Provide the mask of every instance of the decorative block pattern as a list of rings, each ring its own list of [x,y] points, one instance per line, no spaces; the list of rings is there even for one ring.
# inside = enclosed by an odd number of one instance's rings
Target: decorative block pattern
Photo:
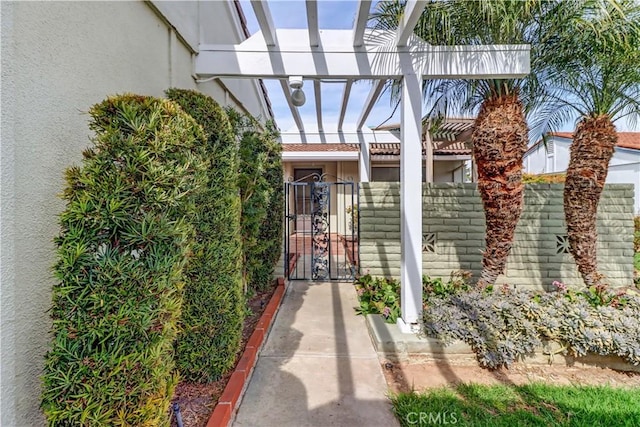
[[[426,276],[449,278],[451,271],[460,270],[471,271],[477,279],[481,271],[482,253],[485,247],[485,221],[481,200],[475,184],[443,183],[423,184],[423,271]],[[542,288],[550,287],[553,281],[560,280],[571,285],[583,285],[572,256],[563,250],[559,252],[558,236],[567,236],[563,207],[563,184],[530,184],[525,189],[525,207],[516,231],[516,236],[507,265],[507,274],[498,278],[498,282]],[[399,183],[360,183],[359,209],[360,213],[360,249],[361,271],[380,276],[400,277],[400,188]],[[633,279],[633,184],[612,184],[606,186],[599,205],[598,218],[598,260],[600,269],[612,286],[629,286]],[[437,238],[432,252],[424,241],[431,233]]]
[[[568,236],[566,235],[557,235],[556,238],[556,254],[568,254],[570,253]]]
[[[423,252],[432,253],[436,253],[436,233],[424,233],[423,235],[422,246],[422,250]]]

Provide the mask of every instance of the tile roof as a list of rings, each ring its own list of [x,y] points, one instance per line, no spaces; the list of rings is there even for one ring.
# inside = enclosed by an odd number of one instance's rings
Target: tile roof
[[[640,132],[618,132],[618,141],[617,146],[623,148],[640,150]],[[550,135],[563,138],[572,139],[574,135],[570,132],[555,132]]]
[[[433,147],[433,154],[438,155],[471,154],[471,148],[469,144],[461,141],[432,141]],[[400,143],[372,143],[370,146],[370,153],[373,155],[400,155]],[[422,148],[422,155],[426,154],[426,143],[423,141]]]
[[[309,144],[301,143],[282,143],[283,151],[288,152],[358,152],[359,148],[356,144],[336,143],[313,143]]]

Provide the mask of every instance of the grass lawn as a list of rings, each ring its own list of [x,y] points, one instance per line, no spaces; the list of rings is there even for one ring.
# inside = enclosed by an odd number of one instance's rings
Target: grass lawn
[[[392,397],[395,413],[402,426],[450,425],[499,427],[527,426],[640,426],[640,389],[628,389],[599,386],[553,386],[545,384],[532,384],[520,386],[491,386],[472,384],[463,384],[454,388],[443,388],[431,390],[424,393],[405,393]]]

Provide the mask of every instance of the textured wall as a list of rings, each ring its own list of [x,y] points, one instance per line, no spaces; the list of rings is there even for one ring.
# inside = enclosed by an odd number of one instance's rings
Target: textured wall
[[[484,239],[485,223],[481,200],[474,184],[424,184],[423,189],[423,274],[435,277],[448,277],[452,271],[461,269],[471,271],[477,278],[480,272]],[[525,196],[525,208],[516,232],[515,243],[508,260],[506,275],[498,277],[498,283],[549,287],[555,279],[576,285],[582,283],[570,253],[562,253],[562,245],[557,239],[566,236],[563,208],[563,186],[558,184],[527,185]],[[400,262],[400,200],[398,183],[360,183],[360,255],[363,272],[384,276],[399,276]],[[629,286],[633,281],[633,185],[607,185],[599,206],[598,227],[598,252],[600,269],[613,286]]]
[[[264,115],[258,95],[250,81],[245,81],[243,92],[227,96],[223,86],[214,81],[197,85],[192,77],[192,54],[166,22],[146,2],[1,2],[2,131],[0,148],[1,198],[0,221],[0,283],[1,357],[0,426],[31,426],[45,424],[39,409],[42,358],[48,347],[51,321],[47,312],[51,305],[51,287],[54,282],[51,270],[55,257],[55,250],[52,240],[59,231],[57,216],[64,204],[57,196],[63,189],[63,172],[67,167],[80,162],[82,150],[90,144],[86,110],[109,95],[128,91],[163,97],[163,91],[170,86],[198,89],[213,96],[220,102],[242,107],[236,100],[253,101],[247,107],[253,114]],[[229,4],[225,2],[208,2],[212,15],[210,21],[219,31],[240,36],[232,22],[225,18]],[[172,7],[179,8],[182,3],[175,3]]]

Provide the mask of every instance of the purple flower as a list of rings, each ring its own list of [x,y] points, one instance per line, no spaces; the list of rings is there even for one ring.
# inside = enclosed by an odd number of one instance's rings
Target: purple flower
[[[555,281],[551,284],[559,291],[566,291],[567,289],[567,285],[562,282],[558,281]]]
[[[385,307],[382,313],[383,316],[385,317],[389,317],[389,316],[391,312],[391,311],[389,307]]]

